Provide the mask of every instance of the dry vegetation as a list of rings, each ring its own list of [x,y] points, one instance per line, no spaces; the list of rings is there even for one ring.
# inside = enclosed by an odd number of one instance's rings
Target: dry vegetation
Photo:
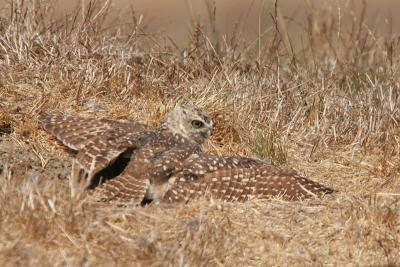
[[[147,33],[142,26],[143,21],[133,13],[124,23],[113,17],[107,4],[90,2],[84,9],[58,20],[52,18],[52,6],[42,1],[15,1],[3,11],[0,26],[0,266],[105,265],[202,266],[331,265],[400,266],[400,132],[399,37],[382,34],[366,25],[363,10],[343,12],[339,18],[335,10],[306,8],[307,20],[302,23],[305,38],[302,44],[295,44],[285,26],[289,22],[277,9],[271,11],[270,26],[261,31],[258,39],[247,42],[234,35],[228,40],[213,30],[209,36],[201,25],[194,26],[188,44],[179,48],[172,40]],[[222,203],[208,200],[182,205],[165,207],[152,205],[137,209],[108,206],[71,199],[67,180],[70,169],[71,156],[38,128],[36,117],[42,111],[121,119],[138,120],[156,126],[163,115],[175,104],[189,102],[204,108],[211,113],[217,123],[215,132],[206,149],[213,153],[238,154],[271,159],[275,164],[288,166],[313,179],[336,189],[337,193],[331,198],[290,203],[281,201],[252,201],[244,204]],[[215,15],[210,7],[210,22]]]

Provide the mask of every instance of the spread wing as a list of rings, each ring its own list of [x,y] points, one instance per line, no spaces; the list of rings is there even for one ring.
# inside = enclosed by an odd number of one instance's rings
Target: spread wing
[[[80,166],[88,175],[89,179],[90,179],[100,171],[111,164],[121,155],[125,153],[128,158],[139,148],[148,142],[149,139],[153,138],[154,132],[152,131],[130,131],[130,129],[120,128],[116,128],[111,130],[100,136],[92,138],[82,147],[77,156],[77,161]]]
[[[154,201],[159,202],[161,194],[166,191],[165,187],[171,174],[182,169],[182,165],[186,158],[190,156],[195,151],[197,151],[198,146],[188,144],[184,146],[180,145],[175,146],[166,142],[157,142],[161,140],[155,140],[155,142],[150,142],[138,150],[132,157],[128,165],[122,174],[103,184],[97,189],[96,187],[98,198],[103,201],[138,202]]]
[[[224,157],[210,156],[203,154],[198,155],[194,155],[188,160],[185,168],[171,177],[169,184],[169,188],[166,192],[163,198],[163,202],[184,202],[204,196],[206,193],[210,193],[213,197],[229,201],[238,201],[242,202],[254,198],[267,198],[279,196],[288,200],[299,200],[316,196],[332,193],[332,190],[320,184],[300,176],[295,171],[289,170],[285,170],[262,161],[241,157]]]
[[[145,125],[135,122],[121,122],[103,119],[98,119],[56,115],[43,115],[39,116],[39,120],[42,124],[45,130],[52,134],[65,145],[74,150],[78,151],[77,158],[77,162],[79,166],[89,178],[89,182],[101,170],[113,163],[120,155],[127,151],[127,158],[131,152],[145,144],[155,133]]]
[[[144,146],[140,149],[132,156],[130,161],[122,173],[118,176],[106,182],[95,188],[93,194],[96,200],[104,202],[116,202],[123,203],[140,204],[150,192],[150,175],[149,171],[152,165],[152,159],[158,154],[164,152],[166,148],[161,146],[157,147],[151,145],[151,143]]]
[[[136,122],[132,122],[126,123],[104,119],[82,118],[82,117],[55,115],[43,114],[39,116],[39,120],[45,130],[53,135],[66,146],[74,150],[78,151],[86,145],[88,141],[96,137],[100,137],[106,134],[111,130],[116,129],[120,129],[120,131],[131,132],[140,132],[148,130],[150,129],[146,126]]]
[[[128,173],[124,173],[114,179],[108,181],[104,183],[92,191],[92,196],[96,201],[105,202],[115,202],[124,204],[129,203],[134,205],[138,205],[144,201],[145,197],[150,185],[150,181],[147,179],[143,179],[137,178],[133,176]]]

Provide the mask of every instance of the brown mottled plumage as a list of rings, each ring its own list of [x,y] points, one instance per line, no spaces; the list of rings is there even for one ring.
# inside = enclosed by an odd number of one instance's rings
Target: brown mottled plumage
[[[241,157],[220,157],[206,154],[201,151],[201,145],[210,135],[212,128],[212,121],[207,114],[197,108],[177,108],[168,114],[164,122],[160,128],[153,130],[143,124],[81,118],[44,115],[39,118],[45,129],[70,148],[77,151],[77,161],[80,168],[86,173],[95,198],[102,201],[121,201],[136,204],[150,201],[161,202],[186,202],[209,193],[216,198],[228,201],[245,201],[252,198],[267,198],[277,196],[290,200],[299,200],[315,196],[332,193],[331,189],[300,176],[296,172],[284,170],[260,160]],[[114,170],[114,177],[109,178]]]
[[[300,200],[308,198],[332,193],[332,190],[320,184],[300,176],[294,170],[285,170],[262,161],[243,157],[220,157],[199,153],[188,158],[183,169],[170,177],[170,186],[164,195],[162,201],[165,202],[186,202],[203,196],[207,193],[218,199],[243,202],[253,198],[262,198],[281,197],[287,200]]]

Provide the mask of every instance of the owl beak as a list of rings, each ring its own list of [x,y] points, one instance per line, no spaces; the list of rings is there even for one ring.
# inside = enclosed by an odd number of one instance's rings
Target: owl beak
[[[211,134],[211,130],[208,130],[208,131],[204,133],[204,137],[207,139],[210,138]]]

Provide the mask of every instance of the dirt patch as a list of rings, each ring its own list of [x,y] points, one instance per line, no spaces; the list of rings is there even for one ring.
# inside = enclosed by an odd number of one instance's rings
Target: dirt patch
[[[71,161],[66,158],[62,159],[51,158],[50,154],[48,159],[43,161],[34,153],[8,138],[0,139],[0,174],[7,172],[11,176],[20,179],[37,179],[39,176],[48,179],[52,179],[57,178],[66,181],[70,175],[71,169]]]

